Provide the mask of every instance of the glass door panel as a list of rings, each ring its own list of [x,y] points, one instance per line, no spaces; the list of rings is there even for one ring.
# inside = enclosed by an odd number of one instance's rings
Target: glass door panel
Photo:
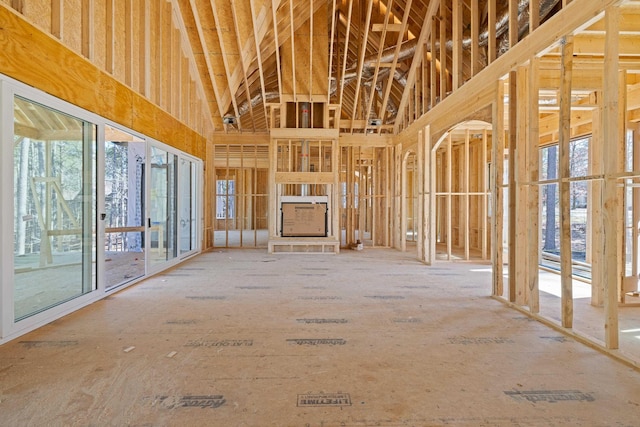
[[[150,171],[149,218],[150,248],[149,258],[151,266],[160,264],[177,257],[177,212],[176,208],[177,202],[176,186],[177,182],[177,156],[167,152],[157,147],[151,147]]]
[[[88,293],[96,289],[95,259],[96,241],[95,231],[96,227],[96,126],[71,116],[19,97],[15,97],[14,104],[14,320],[18,321]]]
[[[105,180],[104,184],[105,204],[105,283],[107,290],[145,275],[144,208],[144,179],[146,151],[145,141],[128,133],[106,125],[105,130]]]
[[[196,228],[197,224],[196,217],[195,190],[196,186],[195,171],[195,163],[183,158],[180,161],[180,211],[179,225],[180,229],[180,255],[185,254],[196,249]]]

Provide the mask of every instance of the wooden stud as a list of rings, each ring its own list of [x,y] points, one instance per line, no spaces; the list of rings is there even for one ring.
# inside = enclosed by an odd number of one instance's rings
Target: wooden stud
[[[514,177],[516,181],[515,196],[515,207],[514,240],[510,242],[510,252],[514,252],[513,256],[514,264],[515,302],[521,306],[528,304],[528,268],[531,267],[527,264],[528,256],[528,190],[527,181],[528,149],[530,144],[538,145],[535,142],[528,140],[529,115],[528,70],[527,66],[519,66],[516,71],[516,88],[517,92],[516,101],[518,101],[514,107],[516,111],[516,123],[510,123],[510,128],[514,127],[516,131],[515,145],[509,154],[515,156],[515,165]]]
[[[562,77],[559,94],[560,111],[559,116],[560,127],[559,142],[559,199],[560,221],[560,255],[562,296],[561,294],[562,320],[562,326],[566,328],[573,328],[573,298],[572,275],[571,227],[570,212],[570,158],[570,148],[571,130],[570,126],[571,110],[571,80],[573,64],[573,41],[572,36],[566,36],[561,42],[562,59],[560,72]]]
[[[452,233],[452,183],[453,174],[452,161],[453,153],[452,136],[450,132],[447,137],[446,158],[446,199],[446,230],[447,258],[450,262],[452,259],[452,242],[453,238]]]
[[[94,0],[87,0],[82,2],[82,22],[81,26],[82,38],[82,54],[91,61],[94,59],[94,53],[93,34],[95,30],[93,18],[94,16]]]
[[[527,238],[527,269],[528,305],[531,313],[539,313],[539,270],[540,256],[539,237],[540,233],[539,226],[539,186],[534,184],[528,187],[527,211],[528,215],[527,224],[528,233]],[[527,156],[527,178],[529,182],[537,182],[539,178],[539,133],[538,129],[539,117],[538,105],[539,101],[538,79],[539,69],[539,58],[533,57],[529,66],[528,94],[529,118],[527,128],[528,151]]]
[[[133,5],[134,0],[125,0],[124,21],[125,22],[124,29],[124,62],[125,74],[124,76],[125,84],[132,88],[133,84],[133,73],[134,65],[133,67],[134,35],[133,28],[134,24],[133,19],[134,16]]]
[[[538,28],[540,21],[540,0],[529,0],[529,35]]]
[[[471,52],[470,56],[471,70],[471,76],[475,76],[481,69],[479,40],[479,20],[480,16],[479,7],[479,0],[471,0],[470,22],[471,40]]]
[[[139,76],[140,86],[139,90],[143,96],[149,97],[151,93],[151,80],[150,76],[151,72],[151,23],[148,15],[150,14],[151,8],[151,0],[144,0],[144,2],[140,4],[141,9],[140,12],[140,27],[142,34],[139,41],[140,45],[138,51],[140,61],[139,66]]]
[[[487,172],[487,154],[488,132],[485,128],[482,133],[481,148],[481,153],[479,165],[481,169],[481,174],[480,189],[482,190],[481,203],[482,204],[481,211],[481,229],[482,233],[481,238],[481,245],[482,259],[487,260],[488,235],[488,231],[490,227],[488,216],[488,194],[490,190],[487,180],[488,179]]]
[[[387,113],[386,107],[389,99],[394,75],[397,67],[399,53],[402,47],[403,38],[407,28],[409,16],[411,10],[412,0],[407,0],[405,6],[401,25],[402,25],[401,31],[398,34],[394,56],[390,70],[389,76],[386,81],[383,95],[377,117],[382,119],[383,121]],[[399,120],[400,122],[404,111],[404,106],[401,101],[396,119],[395,127],[397,128]],[[378,133],[382,133],[382,127],[379,128]],[[406,95],[408,98],[408,93],[405,88]],[[412,69],[416,72],[412,65]],[[407,88],[411,85],[407,84]],[[403,100],[405,97],[403,93]]]
[[[51,34],[58,39],[62,40],[63,32],[63,21],[64,23],[63,15],[64,17],[63,10],[64,10],[63,5],[64,0],[51,0]]]
[[[436,36],[439,32],[439,24],[438,20],[435,15],[432,19],[432,30],[430,34],[430,50],[431,54],[430,69],[430,108],[434,108],[437,102],[437,98],[438,92],[437,90],[438,72],[436,65]]]
[[[395,122],[394,129],[397,134],[401,122],[404,116],[405,108],[409,100],[409,96],[411,89],[415,87],[416,72],[418,67],[422,60],[422,54],[426,42],[429,35],[432,35],[431,18],[436,13],[438,6],[438,2],[434,1],[429,4],[423,20],[423,25],[417,44],[409,71],[407,75],[407,83],[398,107],[398,114]],[[391,73],[394,73],[397,60],[397,55],[401,40],[399,37]],[[405,11],[405,16],[403,19],[403,25],[407,26],[405,20],[408,16],[408,11]],[[411,2],[409,1],[405,7],[410,8]],[[383,104],[386,105],[386,99]]]
[[[274,37],[275,46],[276,68],[276,72],[278,81],[278,85],[279,97],[281,103],[282,101],[283,88],[282,77],[282,69],[280,59],[280,46],[278,36],[278,32],[277,7],[281,0],[272,0],[271,5],[272,17]],[[281,127],[285,127],[285,121],[281,120]]]
[[[424,209],[425,191],[425,187],[426,181],[424,177],[426,168],[428,168],[428,165],[425,161],[425,153],[424,138],[423,134],[424,130],[420,130],[418,133],[417,150],[416,156],[417,160],[417,173],[418,177],[417,181],[418,187],[418,212],[417,217],[414,221],[415,225],[417,222],[417,233],[418,237],[417,244],[417,255],[418,259],[424,262],[425,259],[424,244],[425,239],[424,234],[426,228],[424,218],[426,214]]]
[[[448,69],[447,60],[446,42],[447,38],[447,23],[446,14],[447,10],[445,2],[440,2],[440,9],[439,35],[440,49],[439,55],[440,63],[440,74],[439,78],[440,82],[440,103],[446,98],[448,85],[446,69]]]
[[[490,64],[495,61],[497,52],[496,45],[496,0],[488,0],[487,6],[488,8],[488,45],[487,49],[488,51],[487,55],[488,63]]]
[[[267,118],[268,117],[267,108],[264,74],[262,57],[259,38],[257,29],[257,25],[252,25],[256,51],[260,82],[260,87],[263,103],[262,101],[265,118],[267,123],[267,127],[271,127]],[[252,21],[255,22],[257,21],[257,15],[254,2],[256,0],[250,0],[249,2],[251,13]]]
[[[495,101],[492,106],[493,125],[492,130],[492,178],[491,182],[492,202],[492,221],[491,225],[492,231],[492,267],[493,265],[492,294],[495,296],[502,296],[504,291],[503,286],[504,279],[503,276],[503,189],[502,185],[503,177],[504,145],[504,82],[500,79],[497,84]]]
[[[384,50],[384,46],[387,35],[387,30],[389,23],[389,18],[391,14],[391,8],[393,5],[393,0],[389,0],[387,4],[387,11],[385,12],[383,24],[382,29],[382,33],[379,38],[378,53],[378,59],[376,63],[375,67],[373,71],[373,82],[378,81],[378,74],[380,70],[380,61],[382,57],[382,53]],[[369,97],[369,101],[364,111],[365,121],[371,113],[373,106],[373,100],[376,98],[375,91],[372,86],[371,91]],[[368,122],[365,126],[365,133],[367,130]]]
[[[106,10],[105,19],[105,35],[106,39],[105,62],[106,71],[110,74],[114,74],[114,58],[115,40],[114,25],[115,17],[114,0],[105,0],[105,6]]]
[[[293,13],[293,0],[289,0],[289,22],[290,32],[291,54],[292,80],[292,94],[294,102],[296,102],[296,108],[297,106],[297,87],[296,83],[297,79],[296,68],[295,43],[295,23]],[[296,114],[296,118],[300,115]]]
[[[462,0],[453,0],[452,3],[452,40],[453,44],[452,63],[452,80],[453,78],[452,90],[457,90],[463,83],[463,77],[462,73],[463,65],[462,37],[463,27],[463,20],[462,11],[463,5]]]
[[[509,0],[508,10],[509,18],[508,30],[509,38],[509,49],[512,49],[518,42],[519,35],[518,14],[518,7],[520,2],[517,0]]]
[[[463,168],[463,210],[462,208],[463,223],[461,227],[463,231],[464,245],[464,260],[470,260],[470,243],[469,239],[470,229],[470,223],[469,219],[470,215],[470,203],[469,199],[470,187],[470,170],[469,172],[470,164],[469,158],[470,148],[470,131],[468,128],[465,133],[463,160],[464,163]]]
[[[591,305],[596,306],[602,306],[604,302],[604,286],[605,282],[604,271],[604,260],[603,253],[600,249],[604,245],[603,225],[603,181],[598,179],[590,180],[589,197],[589,201],[590,215],[589,215],[591,230],[590,237],[590,246],[587,250],[591,257],[590,261],[591,265]],[[594,123],[592,137],[589,146],[589,156],[590,166],[589,173],[592,175],[598,175],[603,173],[602,155],[604,143],[602,129],[603,104],[602,91],[597,91],[596,96],[598,103],[597,107],[593,113],[593,121]]]
[[[510,71],[508,85],[509,83],[508,140],[508,151],[509,155],[508,160],[508,219],[508,243],[509,247],[508,276],[509,291],[508,296],[510,302],[515,302],[517,290],[516,274],[518,266],[517,261],[517,250],[515,247],[517,239],[517,218],[516,159],[517,131],[517,113],[518,107],[517,76],[515,71]]]
[[[336,26],[337,22],[335,18],[336,18],[336,4],[338,0],[331,0],[331,23],[330,30],[331,28],[330,39],[329,52],[328,79],[328,83],[327,100],[330,101],[331,95],[331,89],[332,71],[334,51],[334,45],[336,44],[334,40],[336,31]]]

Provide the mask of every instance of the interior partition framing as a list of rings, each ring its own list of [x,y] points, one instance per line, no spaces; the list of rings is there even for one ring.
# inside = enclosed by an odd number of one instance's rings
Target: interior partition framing
[[[615,351],[622,345],[621,334],[638,335],[638,326],[627,316],[638,307],[638,228],[639,209],[638,130],[640,99],[638,8],[637,0],[600,4],[593,2],[571,2],[527,38],[528,44],[517,43],[482,71],[484,79],[471,79],[434,106],[398,136],[395,147],[405,152],[420,143],[431,155],[417,154],[425,163],[421,178],[431,177],[418,194],[422,201],[421,225],[424,233],[417,257],[427,263],[440,259],[467,259],[467,247],[473,248],[473,216],[466,207],[473,206],[473,184],[479,177],[473,175],[473,137],[466,143],[464,133],[473,119],[487,123],[485,161],[489,192],[477,196],[487,198],[487,220],[492,223],[486,247],[493,264],[493,295],[606,350]],[[554,171],[561,160],[563,169],[551,175],[547,154],[553,146],[564,151],[555,161]],[[596,309],[599,324],[588,323],[585,304]],[[544,231],[555,233],[556,245],[544,245],[550,241]],[[628,352],[637,340],[625,340]],[[563,283],[555,288],[554,276]],[[457,141],[453,129],[463,134]],[[402,156],[396,156],[396,164],[401,165]],[[588,160],[578,158],[588,152]],[[621,306],[627,317],[621,318]]]

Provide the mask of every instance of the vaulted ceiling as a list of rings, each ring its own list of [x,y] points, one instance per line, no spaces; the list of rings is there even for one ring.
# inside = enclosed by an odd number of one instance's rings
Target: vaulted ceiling
[[[468,50],[472,41],[470,28],[476,28],[480,54],[475,57],[476,64],[471,64],[471,55],[465,54],[457,72],[463,81],[487,64],[487,0],[457,0],[451,3],[429,0],[177,0],[208,100],[213,122],[217,131],[266,132],[269,126],[270,105],[293,101],[307,101],[333,104],[338,107],[341,132],[360,133],[367,131],[371,119],[380,119],[383,123],[375,131],[383,133],[397,132],[398,127],[394,125],[410,102],[421,112],[427,111],[430,87],[424,74],[430,61],[436,61],[439,75],[450,76],[450,65],[439,71],[442,56],[430,54],[430,47],[439,49],[441,39],[447,44],[446,65],[452,63],[450,44],[455,26],[452,17],[458,17],[463,48]],[[497,0],[495,37],[502,38],[508,29],[507,0]],[[540,0],[541,17],[551,14],[559,0]],[[520,26],[525,32],[528,17],[524,6]],[[236,124],[229,126],[224,124],[224,117],[236,118]],[[472,16],[480,17],[472,25]],[[416,80],[420,81],[420,89],[416,89]]]

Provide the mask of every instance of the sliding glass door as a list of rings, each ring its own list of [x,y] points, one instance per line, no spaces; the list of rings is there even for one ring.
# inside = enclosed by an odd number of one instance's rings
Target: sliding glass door
[[[14,279],[13,292],[14,318],[16,322],[96,290],[96,270],[95,266],[96,242],[96,125],[15,95],[14,100],[14,168],[13,172],[14,192]]]
[[[150,236],[149,259],[150,267],[156,266],[178,257],[177,244],[177,160],[178,156],[153,145],[150,149],[150,169],[148,229]]]
[[[104,193],[105,203],[105,285],[107,290],[145,275],[145,210],[144,196],[146,149],[146,144],[144,140],[120,129],[107,125],[105,129]]]

